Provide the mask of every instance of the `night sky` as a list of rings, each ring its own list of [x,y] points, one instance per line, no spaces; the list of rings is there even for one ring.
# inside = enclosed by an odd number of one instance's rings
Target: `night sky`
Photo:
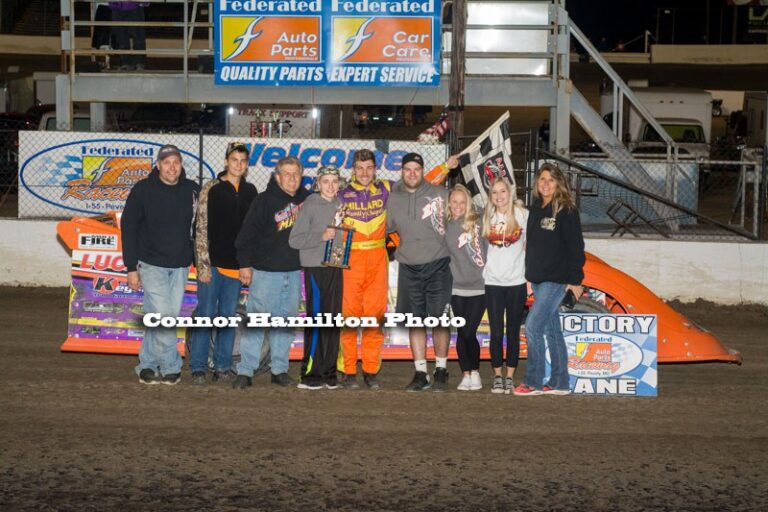
[[[647,29],[655,36],[657,29],[657,10],[661,8],[669,11],[661,14],[659,26],[659,42],[665,44],[675,43],[680,44],[703,44],[707,33],[706,6],[709,2],[710,10],[709,37],[712,43],[731,43],[734,6],[726,6],[726,0],[703,0],[693,1],[669,0],[566,0],[565,6],[571,17],[596,45],[603,35],[612,49],[619,40],[627,42],[643,33]],[[738,36],[742,37],[747,7],[738,8],[740,22]],[[642,43],[642,39],[627,48],[631,51],[642,51]]]

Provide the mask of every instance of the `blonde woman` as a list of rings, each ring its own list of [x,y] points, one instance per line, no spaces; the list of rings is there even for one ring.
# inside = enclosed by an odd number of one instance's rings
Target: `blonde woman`
[[[515,388],[514,395],[527,396],[546,394],[565,395],[570,393],[567,351],[559,320],[559,307],[567,292],[571,292],[578,301],[582,294],[583,266],[585,262],[584,247],[579,215],[563,172],[556,165],[545,163],[535,174],[534,198],[528,223],[528,234],[526,260],[526,278],[533,286],[534,302],[526,321],[526,336],[528,344],[528,360],[524,382]],[[548,382],[544,385],[545,353],[548,346],[550,352],[551,372]]]
[[[487,263],[483,272],[491,338],[490,343],[491,363],[494,374],[494,381],[491,389],[492,393],[511,393],[514,386],[514,374],[519,361],[520,343],[520,330],[527,294],[525,274],[525,247],[528,212],[516,198],[511,183],[503,178],[494,180],[490,190],[490,196],[483,220],[483,236],[489,241]],[[505,316],[506,318],[506,361],[504,355]],[[502,375],[503,362],[506,362],[506,378]]]
[[[449,193],[447,208],[448,223],[445,237],[450,257],[450,268],[453,278],[451,305],[454,316],[465,318],[465,325],[457,329],[456,348],[460,367],[463,373],[463,377],[457,389],[463,391],[474,391],[482,389],[482,383],[479,371],[480,355],[480,345],[477,338],[477,331],[486,308],[483,270],[485,263],[487,242],[482,236],[482,210],[478,211],[472,201],[471,194],[467,188],[460,184],[453,187]]]

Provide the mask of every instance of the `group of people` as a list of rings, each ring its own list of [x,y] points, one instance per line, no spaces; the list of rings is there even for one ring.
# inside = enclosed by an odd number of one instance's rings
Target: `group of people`
[[[235,389],[248,388],[259,365],[264,341],[268,339],[272,384],[310,389],[380,389],[381,351],[384,339],[382,327],[388,297],[388,234],[397,232],[399,240],[394,257],[398,261],[397,312],[418,318],[456,316],[466,319],[457,332],[456,350],[463,375],[458,390],[482,390],[478,328],[487,308],[491,335],[492,392],[521,395],[568,394],[567,353],[557,313],[566,293],[582,296],[584,247],[578,213],[563,174],[556,165],[544,164],[536,174],[533,203],[526,210],[508,179],[494,180],[485,209],[477,207],[468,188],[458,184],[449,190],[426,181],[423,156],[410,152],[401,159],[401,181],[377,179],[375,154],[364,148],[354,154],[351,180],[343,188],[339,169],[328,165],[317,169],[314,194],[302,187],[303,165],[291,155],[280,159],[266,189],[260,193],[246,179],[250,148],[236,141],[227,146],[224,171],[202,188],[184,176],[180,151],[171,145],[161,147],[153,173],[132,188],[121,219],[123,252],[130,288],[144,291],[144,313],[178,316],[190,263],[196,263],[198,287],[197,316],[235,316],[242,285],[249,287],[246,311],[280,317],[298,317],[303,276],[307,317],[323,314],[377,318],[378,327],[305,327],[303,357],[298,384],[289,375],[289,351],[295,334],[290,327],[252,327],[245,330],[240,342],[241,361],[233,368],[234,328],[194,328],[190,339],[189,362],[192,384],[207,384],[211,340],[214,336],[212,380],[230,382]],[[183,364],[176,348],[175,328],[147,327],[135,369],[142,384],[179,383]],[[430,374],[427,364],[427,329],[411,326],[408,333],[416,371],[406,391],[447,390],[450,328],[432,327],[435,368]],[[527,281],[532,284],[535,301],[527,317],[528,366],[524,380],[516,386],[513,380],[520,353],[520,331],[527,295]],[[341,236],[338,222],[353,236],[347,269],[326,264],[326,245]],[[549,347],[552,370],[545,383],[545,350]],[[459,159],[452,155],[442,167],[457,168]],[[360,347],[362,382],[358,381],[358,342]]]

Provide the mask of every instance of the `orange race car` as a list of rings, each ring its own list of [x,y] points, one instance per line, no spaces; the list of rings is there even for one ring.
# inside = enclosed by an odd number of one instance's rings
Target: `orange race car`
[[[56,231],[72,253],[72,277],[69,328],[68,336],[62,347],[62,351],[72,351],[137,354],[143,333],[141,318],[142,293],[132,292],[125,284],[125,268],[122,263],[119,213],[111,212],[105,215],[94,217],[77,217],[59,223]],[[587,254],[584,279],[585,293],[574,310],[578,312],[630,314],[652,314],[657,315],[658,361],[662,363],[691,362],[711,362],[715,361],[741,363],[741,353],[725,347],[714,335],[677,312],[638,281],[591,254]],[[191,268],[181,315],[190,314],[194,311],[196,295],[195,268]],[[381,356],[387,359],[411,358],[407,345],[393,345],[385,343]],[[301,359],[301,347],[297,342],[292,349],[291,359]],[[179,348],[183,353],[185,332],[179,329]]]

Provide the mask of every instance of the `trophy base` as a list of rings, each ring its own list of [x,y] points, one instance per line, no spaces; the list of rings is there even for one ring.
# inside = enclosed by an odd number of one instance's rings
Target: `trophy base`
[[[351,269],[350,265],[345,265],[338,263],[326,262],[322,262],[322,265],[326,267],[338,268],[343,269]]]

